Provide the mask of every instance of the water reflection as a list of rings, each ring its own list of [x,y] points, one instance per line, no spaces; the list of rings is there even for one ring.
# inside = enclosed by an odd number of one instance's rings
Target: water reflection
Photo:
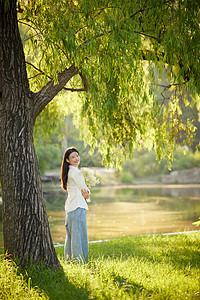
[[[130,185],[126,186],[104,187],[92,189],[92,201],[89,205],[89,209],[87,213],[88,233],[90,241],[102,239],[106,239],[126,235],[135,235],[155,233],[159,233],[174,232],[188,230],[194,230],[199,229],[191,223],[196,221],[200,215],[200,185],[186,185],[188,186],[174,185],[162,186],[156,185],[146,186]],[[54,244],[55,243],[64,243],[65,235],[64,219],[65,219],[64,205],[67,193],[61,190],[58,186],[46,184],[44,187],[44,197],[46,201],[47,212]],[[0,221],[0,247],[3,247],[2,230],[2,225]]]
[[[145,186],[128,186],[106,187],[96,188],[92,190],[92,201],[89,205],[89,210],[87,214],[89,241],[111,238],[126,235],[134,235],[154,233],[159,233],[174,232],[188,230],[197,230],[196,226],[192,225],[192,222],[197,220],[200,215],[200,186],[183,186],[179,185],[175,186],[154,186],[143,187]],[[65,238],[64,217],[64,203],[67,196],[65,192],[55,190],[45,194],[47,203],[48,215],[54,242],[57,243],[64,243]]]

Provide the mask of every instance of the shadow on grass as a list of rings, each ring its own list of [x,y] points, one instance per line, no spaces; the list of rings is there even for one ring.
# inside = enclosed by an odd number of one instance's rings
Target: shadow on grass
[[[192,268],[200,268],[200,245],[199,234],[196,235],[196,239],[190,239],[190,234],[185,234],[181,236],[176,235],[174,236],[151,236],[122,238],[117,240],[114,239],[110,241],[101,243],[92,244],[91,251],[91,256],[95,259],[102,256],[105,258],[109,257],[114,258],[121,258],[126,259],[129,257],[136,257],[139,259],[145,259],[151,262],[164,262],[172,264],[177,268],[182,269],[189,265],[191,269]]]
[[[31,287],[37,288],[49,298],[47,299],[58,300],[64,300],[89,299],[88,297],[87,290],[82,287],[77,287],[71,283],[70,283],[65,274],[62,268],[58,269],[46,268],[42,266],[33,265],[24,271],[21,271],[27,279],[31,278]]]
[[[137,300],[137,296],[141,295],[145,295],[146,299],[152,295],[154,291],[145,289],[145,287],[123,276],[119,275],[118,270],[112,269],[111,267],[111,272],[105,276],[103,280],[105,284],[107,277],[107,276],[112,279],[113,282],[117,289],[121,289],[127,294],[127,298],[128,300],[131,295],[135,300],[135,296]],[[88,270],[90,275],[96,273],[96,277],[101,276],[96,268],[95,263],[89,260],[87,267]],[[64,258],[63,251],[63,247],[58,247],[56,250],[58,256],[62,261]],[[96,254],[100,257],[104,256],[104,250],[105,248],[100,247]],[[101,290],[101,294],[100,298],[103,299],[107,299],[108,297],[107,292],[103,290]],[[87,295],[87,283],[85,283],[85,292]],[[114,246],[112,250],[114,254],[116,249]],[[92,298],[93,299],[99,299],[97,295],[97,298],[94,298],[94,294]],[[88,287],[88,290],[90,290],[90,287]],[[107,246],[107,243],[103,243],[106,244]]]
[[[90,260],[87,266],[88,276],[90,275],[93,280],[93,275],[98,277],[98,260],[103,258],[120,259],[125,260],[131,257],[141,260],[145,260],[154,263],[162,262],[173,265],[177,268],[184,269],[188,266],[191,268],[200,268],[200,253],[199,249],[200,243],[199,238],[199,234],[191,236],[186,234],[180,237],[176,236],[145,236],[143,237],[114,239],[108,242],[98,243],[90,245]],[[74,272],[72,275],[70,271],[66,274],[62,268],[58,270],[51,269],[47,269],[42,266],[33,265],[23,272],[23,273],[27,280],[31,277],[31,286],[36,287],[42,292],[47,295],[48,299],[56,300],[73,299],[90,299],[90,288],[85,281],[84,285],[73,284],[73,276],[81,276],[82,272]],[[104,286],[108,275],[113,282],[115,287],[123,290],[129,296],[138,297],[143,295],[145,299],[150,298],[154,293],[154,291],[150,289],[149,290],[139,283],[132,281],[130,277],[125,274],[119,269],[112,267],[107,275],[106,270],[102,270],[105,275],[105,279]],[[62,247],[56,251],[59,257],[63,260],[63,249]],[[106,291],[104,296],[104,292],[102,289],[102,297],[106,298]],[[163,300],[165,295],[162,292]],[[78,282],[75,278],[74,282]],[[68,281],[68,275],[70,279]]]
[[[137,296],[142,295],[140,294],[145,294],[146,298],[150,297],[153,295],[153,291],[152,290],[148,290],[144,288],[144,286],[132,281],[128,280],[125,278],[118,275],[114,276],[112,276],[113,278],[113,282],[114,282],[120,287],[118,288],[123,288],[124,291],[129,295],[134,295],[136,298],[137,300]]]

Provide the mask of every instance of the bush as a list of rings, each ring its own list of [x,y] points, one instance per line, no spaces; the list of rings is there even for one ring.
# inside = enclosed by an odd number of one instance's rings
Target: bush
[[[121,180],[122,182],[127,183],[132,183],[134,179],[134,177],[132,173],[128,171],[129,172],[123,172],[123,174]]]
[[[181,149],[175,153],[175,158],[172,166],[173,168],[173,170],[179,170],[190,169],[196,167],[200,167],[200,153],[197,151],[194,153],[190,151],[187,151],[185,155],[182,150],[181,152]]]
[[[44,175],[45,172],[49,170],[54,170],[59,169],[60,171],[63,155],[63,149],[60,145],[56,144],[41,144],[37,143],[36,146],[36,152],[38,159],[40,171],[41,175]],[[90,148],[88,146],[86,147],[85,148],[83,142],[75,142],[77,143],[72,143],[69,145],[75,147],[79,151],[81,159],[80,167],[86,166],[87,167],[101,167],[101,157],[96,148],[92,156],[89,153]]]
[[[156,155],[154,151],[150,152],[136,153],[132,159],[126,161],[123,165],[123,172],[128,174],[129,178],[131,173],[133,177],[144,177],[146,176],[167,174],[169,173],[167,160],[163,159],[160,164],[156,158]],[[190,169],[196,167],[200,167],[200,153],[198,152],[193,153],[192,151],[186,151],[182,147],[175,152],[174,156],[174,160],[172,163],[172,171],[179,170]],[[123,176],[121,174],[121,181]]]
[[[60,146],[58,145],[39,145],[36,147],[36,151],[38,159],[41,175],[44,175],[45,171],[60,168],[62,160],[62,150]]]

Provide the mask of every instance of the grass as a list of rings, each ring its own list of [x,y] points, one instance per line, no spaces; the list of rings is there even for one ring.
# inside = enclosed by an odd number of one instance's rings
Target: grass
[[[6,260],[1,255],[0,268],[0,299],[51,299],[55,300],[70,299],[171,299],[200,299],[200,233],[180,234],[181,235],[165,236],[159,235],[154,236],[126,237],[110,240],[112,241],[90,244],[90,258],[87,265],[78,265],[65,263],[63,257],[63,247],[56,248],[57,253],[63,268],[57,271],[33,265],[29,269],[21,271],[13,262]]]

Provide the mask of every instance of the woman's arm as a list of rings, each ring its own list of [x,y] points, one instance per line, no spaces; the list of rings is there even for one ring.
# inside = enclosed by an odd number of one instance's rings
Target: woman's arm
[[[81,192],[84,198],[88,200],[89,198],[90,200],[90,191],[85,189],[82,189]]]
[[[89,198],[90,200],[90,191],[88,187],[87,187],[83,176],[79,170],[74,171],[76,172],[73,171],[72,173],[72,177],[74,181],[78,187],[82,194],[84,198],[88,200]]]

